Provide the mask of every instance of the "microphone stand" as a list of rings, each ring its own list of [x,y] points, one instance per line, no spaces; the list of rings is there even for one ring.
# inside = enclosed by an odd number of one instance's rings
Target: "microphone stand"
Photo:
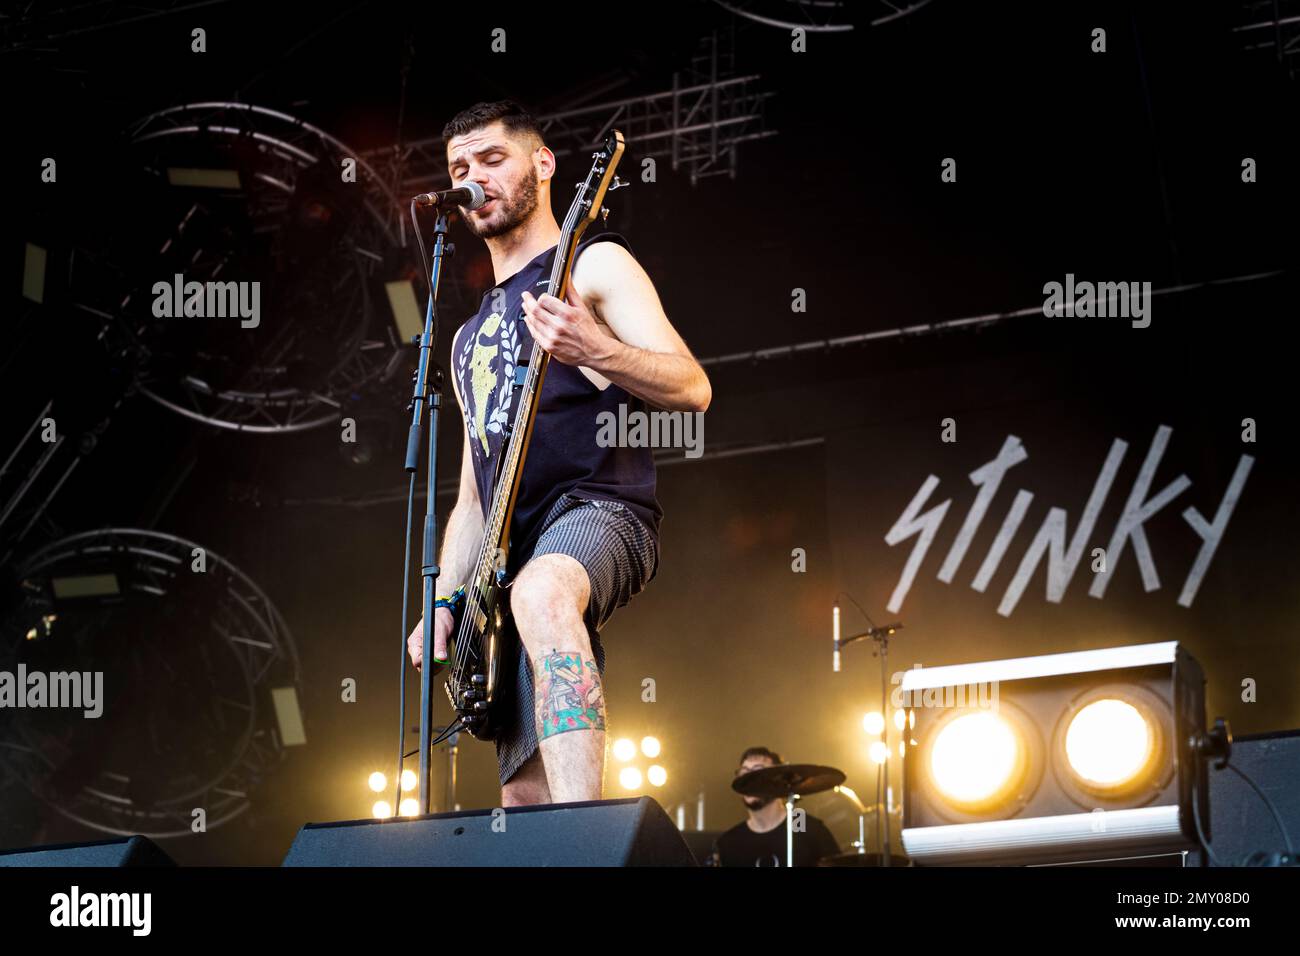
[[[839,608],[837,603],[834,609],[834,622],[837,636],[834,649],[834,669],[839,670],[839,654],[842,647],[865,638],[874,641],[879,647],[881,690],[881,712],[885,722],[883,733],[886,746],[885,758],[880,770],[881,782],[878,788],[878,820],[883,821],[884,835],[880,865],[887,867],[892,865],[890,826],[888,813],[889,767],[888,726],[889,728],[887,654],[889,637],[904,627],[899,621],[882,627],[876,627],[869,617],[863,612],[871,626],[864,632],[842,639],[838,639]]]
[[[441,726],[432,728],[441,735],[450,732],[445,741],[447,749],[447,774],[445,812],[453,812],[457,810],[459,732],[455,730],[453,726]]]
[[[442,406],[443,371],[433,363],[433,352],[437,331],[436,302],[439,286],[442,258],[454,254],[454,245],[445,241],[448,225],[447,213],[440,210],[434,228],[434,238],[430,276],[430,290],[424,331],[419,340],[419,359],[411,405],[412,423],[409,430],[404,469],[413,474],[418,471],[423,415],[427,403],[429,432],[426,502],[421,566],[423,658],[421,670],[419,802],[419,814],[431,813],[431,795],[433,708],[432,677],[436,669],[431,655],[436,585],[440,570],[436,560],[437,534],[436,498],[438,417]]]

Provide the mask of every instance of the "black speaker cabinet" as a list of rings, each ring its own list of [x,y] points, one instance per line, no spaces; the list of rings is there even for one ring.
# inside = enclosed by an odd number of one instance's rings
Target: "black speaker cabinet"
[[[542,866],[614,867],[635,866],[692,866],[696,863],[676,826],[653,799],[641,798],[468,811],[380,821],[366,820],[304,825],[283,861],[283,866],[485,866],[527,867]]]
[[[1234,866],[1267,863],[1266,854],[1285,852],[1285,842],[1281,831],[1265,803],[1243,779],[1229,769],[1217,770],[1211,763],[1207,769],[1210,784],[1211,830],[1207,837],[1220,866]],[[1230,762],[1253,780],[1274,804],[1295,845],[1300,849],[1300,729],[1234,738]],[[1189,865],[1199,865],[1200,850],[1189,852]],[[1253,854],[1260,854],[1261,858],[1250,860]]]
[[[714,843],[724,831],[718,831],[686,831],[682,833],[683,838],[698,864],[702,866],[712,866],[711,856]]]
[[[154,843],[145,837],[134,836],[110,840],[79,844],[64,844],[0,851],[0,867],[137,867],[141,866],[168,867],[175,866],[174,861]]]

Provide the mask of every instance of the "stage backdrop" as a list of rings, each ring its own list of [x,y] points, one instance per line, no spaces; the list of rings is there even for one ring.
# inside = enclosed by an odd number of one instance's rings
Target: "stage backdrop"
[[[898,619],[906,624],[890,651],[896,669],[1169,640],[1183,641],[1206,668],[1208,716],[1225,715],[1239,733],[1300,725],[1300,657],[1296,649],[1298,541],[1296,434],[1285,391],[1290,372],[1267,301],[1238,291],[1156,304],[1157,321],[1149,330],[1079,321],[1056,325],[1049,350],[986,352],[972,339],[966,360],[910,372],[860,420],[829,434],[826,453],[828,522],[838,585],[859,601],[878,623]],[[857,633],[865,621],[846,604],[845,629]]]

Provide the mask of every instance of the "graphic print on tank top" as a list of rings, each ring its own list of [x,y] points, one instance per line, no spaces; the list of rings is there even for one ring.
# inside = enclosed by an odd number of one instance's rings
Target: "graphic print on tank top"
[[[464,397],[466,406],[463,410],[469,434],[477,441],[483,459],[495,458],[511,411],[515,374],[521,347],[519,332],[520,318],[510,310],[505,313],[494,311],[485,319],[476,335],[467,335],[457,357],[457,374],[460,381],[468,379],[471,384],[470,394]]]

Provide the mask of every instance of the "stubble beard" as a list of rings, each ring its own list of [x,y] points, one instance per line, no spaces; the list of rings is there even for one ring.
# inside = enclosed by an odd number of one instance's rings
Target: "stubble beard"
[[[511,232],[528,220],[538,206],[538,179],[536,170],[530,167],[511,190],[512,196],[500,195],[495,201],[501,208],[494,211],[495,217],[486,221],[476,219],[472,212],[464,216],[466,227],[476,236],[483,239],[493,239]]]

